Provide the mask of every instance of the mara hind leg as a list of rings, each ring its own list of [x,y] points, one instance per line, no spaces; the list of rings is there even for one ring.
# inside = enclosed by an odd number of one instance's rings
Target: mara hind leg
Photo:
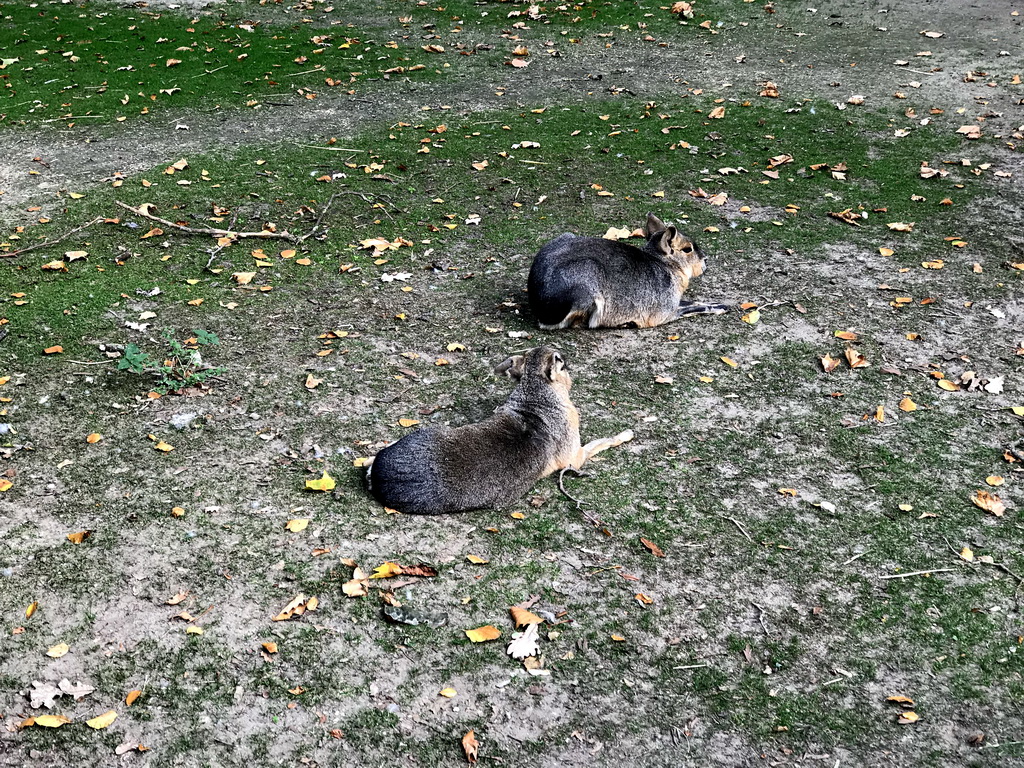
[[[608,449],[621,445],[633,439],[634,435],[633,430],[626,430],[613,437],[595,439],[580,448],[579,452],[568,465],[574,469],[578,470],[582,468],[587,461],[597,454]]]
[[[574,327],[583,326],[593,329],[601,326],[604,314],[604,298],[596,296],[584,303],[574,303],[572,307],[561,321],[553,324],[539,323],[539,327],[543,330],[561,330]]]
[[[728,312],[730,308],[728,305],[720,303],[704,303],[687,300],[680,300],[676,314],[677,318],[703,314],[722,314]]]

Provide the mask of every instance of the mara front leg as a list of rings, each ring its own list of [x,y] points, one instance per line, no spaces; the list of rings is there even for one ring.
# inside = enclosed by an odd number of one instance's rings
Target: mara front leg
[[[633,430],[626,430],[613,437],[596,439],[581,447],[575,458],[567,466],[577,470],[582,468],[584,464],[597,454],[610,448],[616,447],[633,439],[634,435]]]

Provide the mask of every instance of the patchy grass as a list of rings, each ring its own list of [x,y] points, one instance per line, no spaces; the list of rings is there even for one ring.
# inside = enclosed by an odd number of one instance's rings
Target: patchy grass
[[[679,764],[685,753],[735,766],[755,754],[877,761],[901,753],[916,765],[968,764],[979,757],[968,738],[983,731],[995,754],[1016,759],[1021,698],[1019,464],[1004,457],[1018,435],[1019,353],[1012,325],[1022,273],[993,220],[971,216],[1005,192],[1011,160],[995,142],[962,143],[948,114],[909,130],[903,112],[768,99],[753,82],[716,92],[545,98],[508,110],[420,109],[346,137],[195,154],[171,174],[166,163],[62,197],[36,224],[7,230],[0,248],[10,254],[100,216],[112,219],[46,248],[0,259],[0,381],[4,512],[0,605],[6,652],[0,671],[8,726],[32,713],[22,693],[32,680],[82,679],[97,687],[84,701],[58,700],[75,725],[3,732],[4,745],[37,763],[102,764],[120,743],[146,743],[152,765],[314,760],[322,764],[373,762],[400,754],[411,765],[455,764],[461,735],[474,728],[486,756],[548,764]],[[634,427],[638,439],[595,460],[586,478],[565,478],[588,517],[547,480],[509,508],[435,519],[388,515],[366,495],[357,461],[409,431],[398,419],[456,425],[484,418],[509,390],[488,371],[516,348],[557,343],[570,361],[585,439]],[[648,209],[696,234],[711,257],[698,294],[760,306],[760,322],[743,322],[743,311],[643,330],[539,332],[525,307],[524,278],[535,248],[565,229],[588,235],[639,223]],[[205,389],[150,398],[155,383],[114,370],[116,356],[130,342],[155,351],[165,330],[181,341],[199,327],[218,334],[203,360],[226,370]],[[449,3],[444,12],[406,3],[412,29],[445,35],[504,30],[522,5]],[[646,18],[643,5],[582,3],[527,22],[539,36],[574,23],[589,34]],[[532,676],[502,653],[512,629],[506,609],[536,595],[546,675]],[[310,234],[300,243],[247,240],[224,246],[130,214],[114,202],[155,204],[157,215],[186,225]],[[261,73],[322,28],[328,12],[314,2],[312,27],[277,14],[247,34],[268,36]],[[370,599],[344,599],[350,557],[367,570],[387,560],[438,565],[436,579],[373,580]],[[232,22],[112,9],[107,23],[145,25],[147,43],[165,27],[199,24],[218,40]],[[415,610],[447,618],[442,628],[386,622],[375,594],[379,584]],[[1006,394],[941,390],[934,373],[956,381],[965,370],[1006,378]],[[296,594],[319,596],[319,609],[290,622],[270,621]],[[822,372],[820,356],[860,351],[869,367]],[[983,487],[1011,502],[1004,517],[989,516],[969,501]],[[497,643],[472,644],[462,630],[490,623],[503,630]],[[895,694],[913,697],[921,722],[898,726]],[[96,734],[80,722],[112,707],[119,721]],[[303,491],[325,468],[339,483],[331,494]],[[89,254],[55,269],[41,269],[73,249]],[[921,179],[921,162],[950,172],[943,178]],[[848,209],[861,217],[858,228],[829,216]],[[62,660],[44,656],[59,641],[73,648]],[[678,19],[644,20],[658,36]],[[284,529],[290,518],[310,518],[301,534]],[[914,222],[913,232],[892,232],[889,222]],[[656,558],[639,540],[642,536],[666,551]],[[76,546],[67,533],[93,532]],[[373,12],[351,22],[370,29]]]

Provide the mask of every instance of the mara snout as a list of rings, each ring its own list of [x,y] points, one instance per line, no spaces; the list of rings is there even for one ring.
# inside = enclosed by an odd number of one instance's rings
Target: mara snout
[[[580,468],[595,454],[633,439],[629,429],[611,438],[598,439],[581,446],[578,411],[569,397],[572,381],[560,351],[546,345],[509,358],[496,367],[495,374],[508,376],[518,382],[505,403],[483,422],[454,428],[436,427],[421,429],[382,449],[373,459],[367,474],[371,494],[384,505],[406,513],[436,514],[507,505],[519,498],[542,477],[567,467]]]
[[[691,280],[704,272],[705,258],[697,244],[673,225],[664,223],[653,214],[648,214],[644,230],[646,241],[642,247],[596,237],[580,237],[567,233],[545,244],[536,255],[529,274],[528,291],[531,308],[541,328],[549,330],[580,326],[589,328],[626,326],[652,327],[690,315],[723,313],[729,308],[721,303],[707,304],[682,299]]]

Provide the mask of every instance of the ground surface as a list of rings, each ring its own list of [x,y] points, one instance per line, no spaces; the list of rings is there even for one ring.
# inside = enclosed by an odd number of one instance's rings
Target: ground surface
[[[0,2],[0,84],[0,632],[0,765],[462,765],[464,733],[475,731],[482,765],[1024,765],[1021,481],[1024,351],[1021,6],[1005,2],[695,3],[689,20],[656,3],[332,2],[151,2],[133,5]],[[364,492],[360,460],[417,426],[484,419],[510,389],[489,370],[518,348],[556,343],[571,363],[584,440],[633,428],[637,437],[565,483],[582,510],[547,480],[507,508],[431,519],[386,513]],[[702,242],[710,264],[694,295],[736,303],[737,311],[646,330],[539,332],[525,302],[525,276],[538,245],[565,230],[587,235],[639,224],[648,210],[679,224]],[[197,387],[116,368],[136,348],[153,364],[212,332]],[[514,630],[509,607],[536,598],[541,656],[524,665],[504,653]],[[434,565],[439,575],[371,579],[366,597],[346,597],[355,562],[367,572],[387,562]],[[304,238],[223,242],[178,226],[259,231],[269,226]],[[297,595],[319,599],[315,612],[272,621]],[[385,618],[381,591],[394,594],[416,626]],[[495,625],[501,639],[473,644],[463,630]],[[304,487],[326,470],[338,484],[326,494]],[[117,205],[152,203],[162,225]],[[84,722],[113,709],[115,721],[95,730]]]

